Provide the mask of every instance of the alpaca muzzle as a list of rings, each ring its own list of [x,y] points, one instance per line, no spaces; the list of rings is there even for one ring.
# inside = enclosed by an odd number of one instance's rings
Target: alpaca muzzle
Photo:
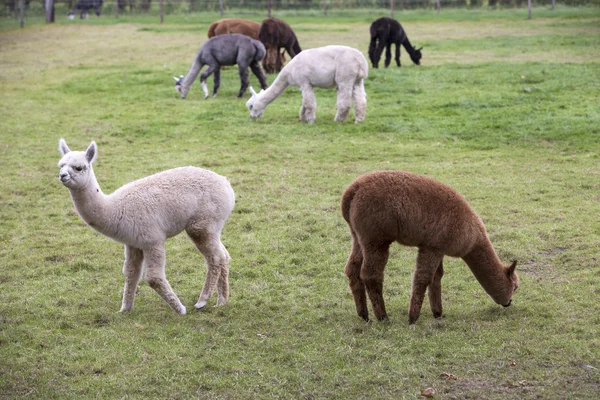
[[[510,306],[512,302],[512,298],[507,304],[501,306],[505,307],[505,308]]]

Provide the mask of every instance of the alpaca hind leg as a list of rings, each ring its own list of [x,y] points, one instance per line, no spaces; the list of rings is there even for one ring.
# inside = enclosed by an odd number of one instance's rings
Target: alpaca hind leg
[[[310,85],[302,87],[302,105],[300,109],[300,120],[304,122],[313,123],[316,118],[316,109],[317,105],[314,90]]]
[[[430,307],[433,314],[435,318],[443,318],[442,305],[442,299],[441,280],[444,274],[443,266],[443,262],[440,262],[439,266],[436,270],[435,274],[432,281],[427,290],[429,301]]]
[[[213,97],[214,99],[217,95],[218,90],[220,86],[220,77],[221,67],[219,66],[215,69],[214,74],[214,80],[213,93]]]
[[[130,311],[133,307],[136,291],[142,275],[143,254],[141,250],[125,245],[124,250],[125,261],[124,262],[123,271],[122,271],[125,276],[125,282],[123,294],[122,305],[120,312],[125,312]]]
[[[216,305],[221,305],[225,303],[229,295],[228,276],[228,268],[230,257],[224,246],[220,241],[219,236],[213,234],[188,231],[188,234],[199,251],[204,255],[207,268],[206,279],[197,303],[194,308],[199,309],[203,308],[214,291],[217,287],[219,298]]]
[[[395,60],[398,67],[402,66],[401,65],[400,60],[400,42],[396,42],[395,46]]]
[[[222,265],[220,274],[217,285],[217,290],[218,298],[217,305],[224,305],[229,297],[229,283],[228,278],[229,266],[231,258],[225,247],[221,244],[223,250],[226,255],[226,262]]]
[[[365,285],[367,293],[372,304],[374,315],[379,320],[384,320],[388,318],[382,293],[383,291],[384,271],[389,255],[389,247],[390,243],[378,243],[368,245],[362,244],[363,252],[363,263],[361,269],[360,277]]]
[[[237,96],[238,98],[242,97],[246,90],[249,85],[249,79],[248,66],[245,64],[238,64],[238,67],[241,84],[239,92]]]
[[[251,70],[258,79],[260,83],[262,90],[267,89],[268,85],[264,71],[260,68],[260,64],[256,61],[253,61],[250,65]]]
[[[346,85],[339,85],[337,92],[337,111],[335,116],[334,121],[339,122],[345,121],[350,111],[352,105],[352,101],[353,87]]]
[[[143,250],[145,270],[145,278],[150,287],[152,287],[169,305],[173,310],[182,315],[186,315],[186,309],[175,294],[166,278],[165,271],[165,254],[164,243],[159,246]]]
[[[353,96],[355,112],[355,123],[361,122],[365,119],[367,103],[366,94],[364,87],[364,80],[361,80],[360,83],[356,84],[353,89]]]
[[[437,269],[440,265],[443,259],[443,254],[421,248],[418,253],[416,266],[413,277],[412,290],[409,309],[409,324],[413,324],[418,320],[420,313],[426,290],[433,280]]]
[[[360,276],[361,267],[363,262],[363,256],[362,249],[358,241],[354,232],[352,230],[352,248],[345,267],[345,273],[349,279],[349,284],[355,303],[357,314],[364,320],[368,322],[369,321],[367,304],[366,299],[366,291],[364,283],[361,279]]]

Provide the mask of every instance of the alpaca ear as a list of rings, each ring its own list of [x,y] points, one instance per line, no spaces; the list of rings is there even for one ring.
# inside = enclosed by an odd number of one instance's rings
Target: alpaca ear
[[[90,164],[94,163],[97,157],[97,146],[95,142],[96,141],[92,141],[85,153],[86,159]]]
[[[63,156],[71,151],[68,147],[64,139],[62,138],[60,138],[59,142],[59,146],[58,148],[61,155]]]
[[[424,48],[422,47],[418,49],[416,50],[419,51],[420,51]]]
[[[257,94],[255,90],[254,90],[252,86],[251,85],[249,89],[252,95],[252,96],[256,96]]]
[[[517,262],[518,261],[514,260],[507,270],[507,274],[510,278],[514,272],[517,264]]]
[[[177,83],[179,83],[179,78],[175,77],[173,77],[174,81]]]

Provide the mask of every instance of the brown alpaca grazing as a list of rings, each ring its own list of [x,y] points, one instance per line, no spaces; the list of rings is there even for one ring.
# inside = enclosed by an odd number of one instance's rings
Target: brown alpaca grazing
[[[214,22],[209,26],[207,34],[209,38],[219,35],[234,33],[237,33],[252,37],[253,39],[258,40],[258,35],[261,24],[257,22],[248,20],[233,18],[228,19],[224,19]]]
[[[378,320],[386,319],[387,315],[382,293],[385,267],[388,259],[390,245],[395,241],[402,245],[419,247],[413,279],[409,310],[409,323],[414,324],[419,317],[426,289],[434,318],[442,318],[441,280],[444,273],[443,256],[460,257],[465,261],[480,284],[496,303],[508,307],[511,303],[513,294],[519,285],[519,278],[515,272],[516,260],[509,266],[503,265],[494,250],[481,219],[462,196],[448,186],[427,177],[403,171],[377,171],[360,176],[344,192],[341,202],[342,215],[349,225],[352,238],[352,248],[345,269],[358,313],[365,321],[369,321],[366,297],[367,292],[373,307],[373,312]]]
[[[291,60],[302,51],[297,38],[293,30],[288,23],[277,18],[271,17],[263,20],[259,30],[259,39],[265,46],[267,50],[267,56],[263,61],[263,68],[267,73],[280,72],[283,66],[283,63],[280,57],[280,49],[283,48],[289,55]],[[275,66],[272,65],[274,60]]]

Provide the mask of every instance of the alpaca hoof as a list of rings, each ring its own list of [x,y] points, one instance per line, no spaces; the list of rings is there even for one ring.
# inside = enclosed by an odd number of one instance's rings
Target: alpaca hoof
[[[380,321],[385,321],[389,320],[388,315],[386,314],[382,314],[384,315],[377,316],[377,319]]]
[[[132,311],[130,310],[133,308],[129,307],[120,307],[122,308],[118,311],[121,313]]]
[[[228,300],[224,297],[220,297],[217,301],[216,307],[221,306],[223,306],[227,301]]]
[[[187,311],[185,306],[181,305],[179,310],[178,311],[177,310],[178,314],[182,315],[186,315]]]
[[[440,312],[441,313],[433,313],[435,319],[442,319],[446,317],[445,314],[444,314]]]
[[[205,307],[205,306],[207,302],[203,300],[204,301],[199,301],[194,305],[195,309],[199,310]]]

